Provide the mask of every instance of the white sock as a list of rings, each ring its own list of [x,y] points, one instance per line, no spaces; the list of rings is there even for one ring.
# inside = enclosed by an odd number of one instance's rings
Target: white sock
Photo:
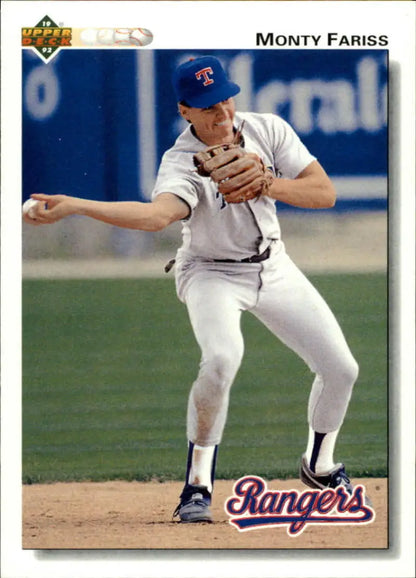
[[[317,474],[326,473],[335,466],[333,459],[335,445],[339,430],[323,434],[316,432],[311,428],[309,428],[309,434],[306,455],[308,463],[312,470]]]
[[[191,468],[189,474],[188,483],[192,485],[202,485],[207,487],[209,492],[212,492],[212,482],[211,478],[212,474],[212,469],[214,454],[216,446],[211,446],[203,447],[195,444],[193,448]]]

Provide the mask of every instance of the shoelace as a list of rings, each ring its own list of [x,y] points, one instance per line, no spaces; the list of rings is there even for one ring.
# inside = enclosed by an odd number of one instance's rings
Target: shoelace
[[[337,474],[334,479],[336,486],[343,485],[345,486],[350,485],[350,480],[347,475],[344,469],[341,469]]]

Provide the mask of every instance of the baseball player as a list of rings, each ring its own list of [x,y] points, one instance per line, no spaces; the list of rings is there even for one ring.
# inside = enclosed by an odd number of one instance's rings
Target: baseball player
[[[190,390],[187,413],[188,455],[184,487],[175,513],[181,522],[208,522],[212,520],[211,507],[217,452],[225,426],[231,385],[241,364],[244,346],[239,320],[243,311],[250,311],[279,339],[302,358],[314,374],[308,405],[309,438],[299,467],[302,482],[313,488],[336,487],[341,484],[351,493],[352,487],[343,464],[333,462],[337,436],[344,419],[359,369],[335,318],[324,300],[286,253],[276,213],[275,200],[303,208],[329,208],[335,204],[335,192],[330,179],[315,157],[311,155],[290,126],[277,115],[236,112],[233,98],[241,89],[229,80],[219,60],[209,55],[183,62],[174,73],[173,82],[180,114],[189,124],[169,150],[163,156],[150,202],[101,202],[60,195],[35,194],[31,197],[40,202],[25,220],[34,224],[53,223],[71,214],[84,215],[116,226],[157,232],[175,221],[183,221],[183,242],[176,256],[175,276],[177,295],[187,307],[192,328],[201,351],[199,372]]]

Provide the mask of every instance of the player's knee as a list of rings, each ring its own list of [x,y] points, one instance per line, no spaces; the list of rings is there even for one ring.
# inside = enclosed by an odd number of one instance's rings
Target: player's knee
[[[218,352],[210,356],[210,358],[204,361],[201,366],[205,374],[216,387],[221,388],[228,388],[233,381],[241,363],[242,356],[239,352],[227,350],[225,351]]]
[[[358,377],[359,373],[359,366],[356,360],[351,356],[348,361],[344,364],[343,373],[345,381],[354,385]]]
[[[350,355],[337,360],[337,362],[333,363],[322,372],[318,372],[321,376],[324,383],[340,393],[339,394],[345,395],[348,391],[350,394],[358,377],[359,372],[359,368],[358,364],[352,355]]]
[[[338,368],[335,382],[344,389],[352,389],[358,377],[359,373],[359,368],[358,364],[355,359],[351,356],[347,357],[349,358],[345,358]]]

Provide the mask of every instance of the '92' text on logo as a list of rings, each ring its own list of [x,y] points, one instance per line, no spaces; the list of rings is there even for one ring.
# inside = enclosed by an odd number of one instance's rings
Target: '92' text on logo
[[[22,46],[44,47],[51,46],[57,47],[66,46],[71,46],[72,32],[71,28],[37,27],[33,28],[22,28]]]

